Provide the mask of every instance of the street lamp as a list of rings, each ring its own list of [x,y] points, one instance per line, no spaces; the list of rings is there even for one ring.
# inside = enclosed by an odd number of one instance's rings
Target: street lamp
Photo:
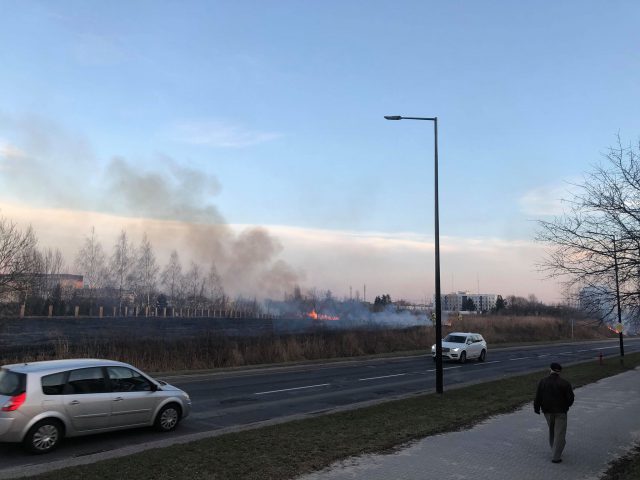
[[[616,244],[616,240],[615,235],[612,236],[613,244],[614,265],[615,277],[616,295],[617,305],[618,325],[620,356],[620,363],[624,365],[624,355],[623,334],[623,330],[621,314],[620,292],[619,285],[618,262]]]
[[[441,300],[440,277],[439,229],[439,213],[438,190],[438,148],[437,117],[416,117],[394,116],[383,116],[387,120],[412,120],[433,121],[434,125],[434,207],[434,214],[435,228],[434,232],[435,240],[435,317],[436,355],[436,393],[443,394],[443,379],[442,346]]]

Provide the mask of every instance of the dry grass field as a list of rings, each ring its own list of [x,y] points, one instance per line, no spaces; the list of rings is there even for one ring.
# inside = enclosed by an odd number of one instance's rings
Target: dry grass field
[[[429,349],[435,340],[433,327],[415,327],[400,329],[381,328],[349,330],[326,329],[320,326],[306,333],[244,337],[232,337],[210,332],[188,337],[174,338],[170,336],[138,338],[124,334],[87,336],[74,340],[61,336],[49,343],[0,351],[1,364],[53,359],[86,357],[115,359],[133,364],[150,372],[210,369],[289,362],[423,351]],[[450,326],[443,327],[444,334],[450,331],[469,331],[481,333],[492,347],[502,344],[559,341],[570,341],[572,329],[571,320],[544,317],[469,316],[456,321]],[[573,340],[613,338],[614,334],[610,330],[593,322],[575,321],[573,328]]]

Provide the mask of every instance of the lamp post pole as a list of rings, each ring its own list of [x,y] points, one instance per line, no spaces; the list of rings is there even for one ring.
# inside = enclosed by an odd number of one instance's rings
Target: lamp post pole
[[[440,283],[440,259],[439,236],[439,205],[438,182],[438,121],[437,117],[415,117],[393,116],[385,116],[384,118],[388,120],[411,120],[432,121],[434,125],[434,218],[435,226],[434,231],[435,243],[435,313],[436,361],[436,391],[439,395],[443,393],[443,375],[442,352],[441,292]]]
[[[618,325],[619,331],[620,361],[621,364],[624,364],[624,355],[623,334],[623,330],[621,316],[621,310],[620,295],[619,282],[617,252],[615,234],[612,238],[613,242],[614,269],[615,275],[616,296],[617,304]]]

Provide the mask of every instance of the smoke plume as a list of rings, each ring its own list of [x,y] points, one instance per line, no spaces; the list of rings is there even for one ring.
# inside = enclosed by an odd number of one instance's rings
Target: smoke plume
[[[291,290],[298,279],[298,273],[278,257],[282,250],[282,244],[263,227],[250,227],[238,233],[229,227],[213,200],[222,188],[217,177],[207,172],[187,166],[170,157],[161,155],[153,160],[153,170],[142,168],[138,163],[121,156],[114,157],[103,166],[83,137],[71,134],[53,122],[36,117],[13,118],[0,113],[0,180],[3,190],[0,200],[16,200],[33,205],[98,212],[136,218],[143,232],[153,220],[156,238],[150,235],[153,242],[157,243],[157,221],[167,222],[166,236],[170,236],[182,259],[188,258],[205,267],[215,264],[227,294],[262,297]]]

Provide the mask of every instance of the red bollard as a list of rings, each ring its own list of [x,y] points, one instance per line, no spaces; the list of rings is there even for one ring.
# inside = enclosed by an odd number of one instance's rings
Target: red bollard
[[[603,365],[604,361],[603,363],[603,355],[601,351],[599,354],[599,364],[602,365]]]

